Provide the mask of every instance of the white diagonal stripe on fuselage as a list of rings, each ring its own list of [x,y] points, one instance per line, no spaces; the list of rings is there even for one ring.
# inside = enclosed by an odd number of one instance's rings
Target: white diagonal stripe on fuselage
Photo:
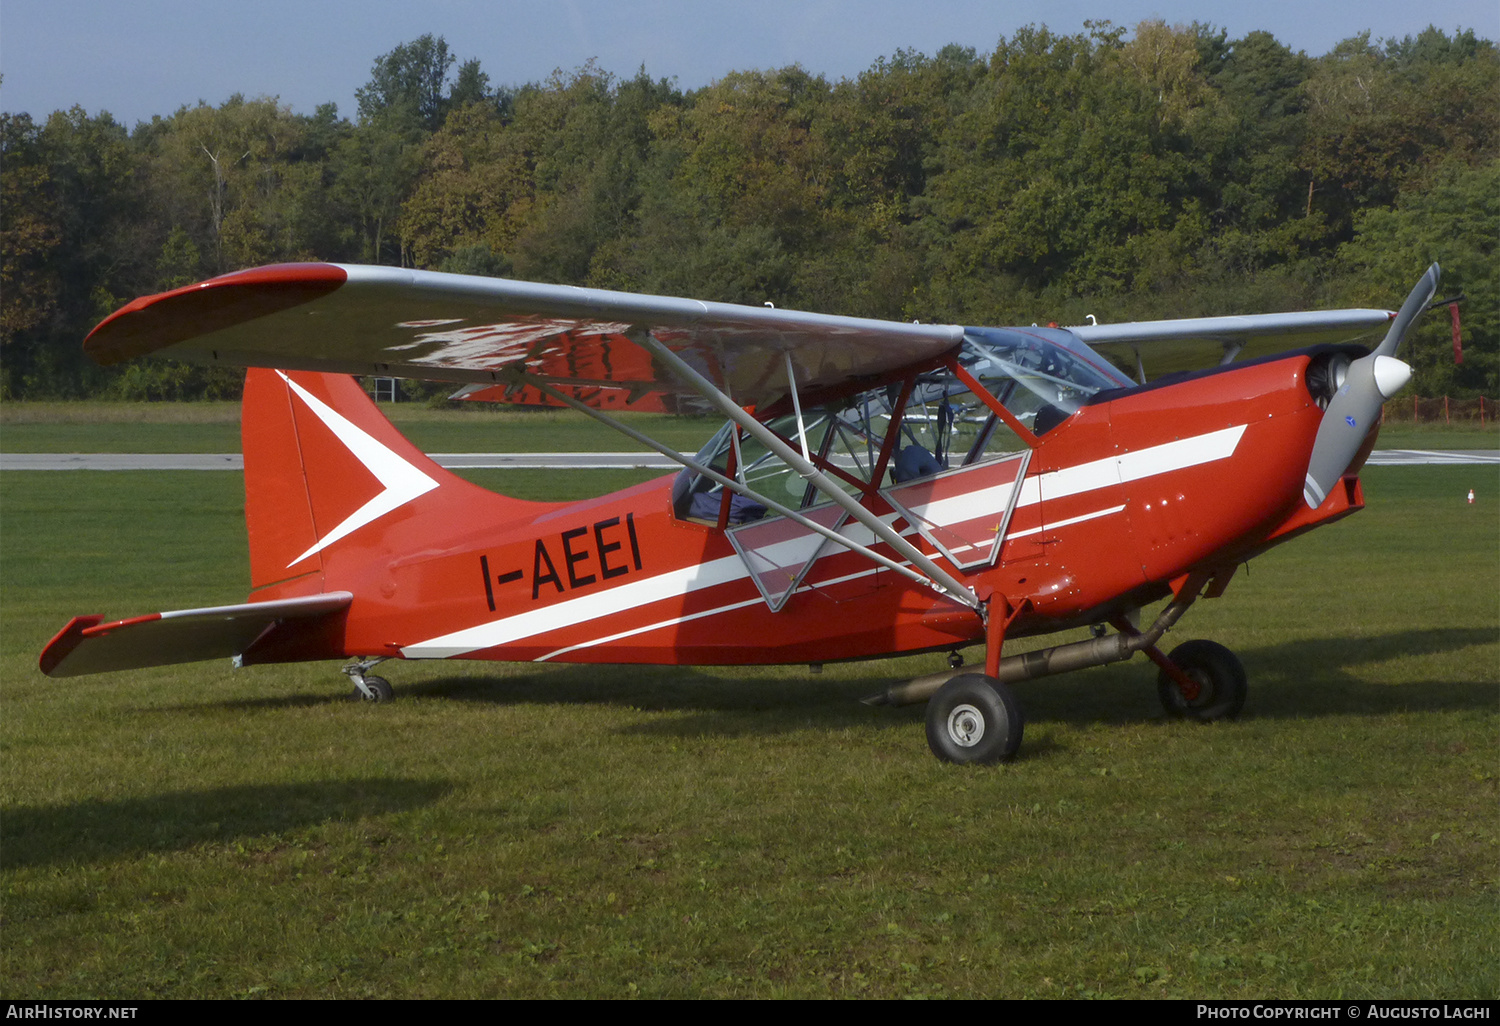
[[[1026,478],[1016,507],[1022,507],[1150,477],[1226,458],[1234,452],[1247,426],[1240,425],[1136,451],[1129,452]],[[962,523],[1005,509],[1015,484],[1003,484],[911,507],[913,513],[938,526]]]
[[[734,555],[667,572],[591,594],[566,600],[403,647],[402,654],[409,658],[449,658],[599,618],[620,610],[640,607],[745,578],[749,574],[739,557]]]
[[[691,621],[721,614],[761,603],[763,599],[759,596],[753,599],[735,602],[704,611],[673,618],[570,645],[536,658],[537,662],[547,661],[571,652],[674,626]],[[1071,525],[1121,512],[1126,507],[1121,504],[1012,534],[1007,537],[1018,537]],[[797,587],[796,593],[808,592],[862,578],[880,571],[881,567],[875,566],[851,574],[812,583],[803,583]],[[913,534],[916,530],[910,529],[903,534]],[[978,547],[971,545],[957,551]]]
[[[402,655],[408,658],[453,658],[601,618],[624,609],[632,609],[749,577],[744,562],[736,555],[668,572],[592,594],[570,599],[402,647]],[[1017,505],[1022,506],[1104,488],[1228,458],[1234,451],[1248,425],[1239,425],[1026,478]],[[1002,485],[932,503],[927,509],[936,523],[956,523],[975,518],[997,505],[1002,509],[1014,485]],[[873,534],[862,525],[851,523],[839,532],[865,546],[874,542]],[[1028,531],[1075,523],[1122,510],[1121,505]]]

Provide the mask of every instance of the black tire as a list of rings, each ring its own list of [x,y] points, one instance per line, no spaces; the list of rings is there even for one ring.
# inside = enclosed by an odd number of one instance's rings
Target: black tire
[[[368,675],[363,678],[364,683],[373,694],[373,698],[356,685],[351,697],[355,700],[379,703],[390,702],[394,697],[394,692],[392,686],[385,678],[374,675]]]
[[[1178,684],[1163,670],[1158,673],[1158,694],[1164,709],[1170,716],[1207,723],[1237,717],[1246,699],[1248,684],[1244,667],[1233,652],[1223,646],[1209,640],[1192,640],[1180,645],[1170,653],[1169,658],[1199,685],[1199,693],[1191,699],[1186,698]]]
[[[941,760],[958,764],[1004,762],[1014,758],[1021,744],[1025,722],[1020,706],[1009,687],[980,674],[964,674],[952,678],[929,700],[926,717],[927,738],[933,754]]]

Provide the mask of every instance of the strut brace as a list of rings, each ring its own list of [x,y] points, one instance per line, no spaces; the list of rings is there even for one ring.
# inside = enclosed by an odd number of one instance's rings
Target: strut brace
[[[973,591],[948,573],[855,499],[847,494],[811,463],[743,409],[654,336],[646,333],[640,341],[674,371],[677,376],[794,470],[826,497],[841,506],[855,519],[925,574],[927,584],[983,615],[983,605]],[[824,535],[840,540],[835,531]],[[788,384],[795,392],[795,383],[789,380]],[[849,545],[846,539],[839,544]]]
[[[596,409],[556,389],[544,378],[514,368],[506,371],[507,376],[517,383],[534,387],[550,397],[599,421],[614,430],[736,493],[743,495],[823,537],[920,584],[934,588],[979,611],[978,599],[966,588],[953,582],[956,591],[939,584],[909,567],[816,522],[735,480],[682,454]],[[888,543],[893,536],[902,545],[892,547],[910,549],[926,562],[931,563],[891,528],[856,504],[857,508],[879,528],[871,531]],[[824,479],[825,483],[841,497],[848,497]],[[781,447],[786,448],[775,435],[767,432]],[[746,417],[738,407],[732,407]]]

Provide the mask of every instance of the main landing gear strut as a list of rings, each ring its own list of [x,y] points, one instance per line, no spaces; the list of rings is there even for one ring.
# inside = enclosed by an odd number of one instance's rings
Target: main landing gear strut
[[[385,660],[383,656],[359,661],[342,667],[342,671],[353,681],[355,688],[351,696],[351,700],[377,703],[390,702],[395,696],[390,682],[381,676],[371,674],[367,671]]]
[[[1009,685],[1078,669],[1122,661],[1141,651],[1159,666],[1158,695],[1169,716],[1206,722],[1235,717],[1245,703],[1247,676],[1239,660],[1226,648],[1211,641],[1189,640],[1165,656],[1155,645],[1198,596],[1208,578],[1190,578],[1145,633],[1122,617],[1112,621],[1117,633],[1097,635],[1082,641],[1002,659],[1000,653],[1006,629],[1019,613],[1000,596],[990,599],[985,673],[963,673],[959,667],[901,684],[864,700],[869,704],[897,705],[928,701],[926,730],[930,748],[940,760],[957,763],[988,763],[1010,761],[1020,748],[1025,719]]]

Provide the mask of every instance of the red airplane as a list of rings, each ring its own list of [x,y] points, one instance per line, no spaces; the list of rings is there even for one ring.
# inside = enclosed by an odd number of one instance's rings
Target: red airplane
[[[947,651],[950,670],[893,687],[870,702],[928,702],[927,737],[935,755],[955,763],[1009,760],[1021,744],[1023,717],[1009,684],[1145,654],[1159,666],[1159,695],[1170,715],[1209,721],[1238,714],[1248,686],[1240,660],[1217,643],[1191,640],[1164,655],[1156,643],[1198,596],[1220,596],[1239,564],[1281,542],[1362,508],[1358,472],[1373,444],[1382,404],[1411,374],[1393,354],[1438,287],[1434,264],[1399,311],[1348,310],[1073,327],[970,328],[889,322],[379,267],[294,263],[243,271],[131,303],[97,326],[84,348],[105,365],[149,354],[250,369],[244,391],[242,430],[252,583],[247,603],[105,621],[97,615],[74,618],[40,654],[43,673],[65,676],[230,656],[237,666],[346,657],[356,697],[384,702],[392,687],[370,669],[390,658],[644,664],[807,664]],[[437,467],[384,420],[351,373],[459,382],[477,397],[575,407],[682,464],[681,472],[584,503],[537,503],[492,494]],[[616,411],[716,409],[729,421],[695,457],[682,456],[637,432]],[[1176,355],[1191,340],[1223,348],[1220,366],[1133,383],[1101,350],[1140,368],[1142,348]],[[1006,639],[1092,626],[1089,640],[1004,657]],[[963,669],[958,649],[985,644],[983,672]],[[1155,622],[1141,626],[1139,610],[1170,596]],[[1291,345],[1301,349],[1234,362],[1235,356]],[[1371,352],[1350,340],[1385,331]]]

